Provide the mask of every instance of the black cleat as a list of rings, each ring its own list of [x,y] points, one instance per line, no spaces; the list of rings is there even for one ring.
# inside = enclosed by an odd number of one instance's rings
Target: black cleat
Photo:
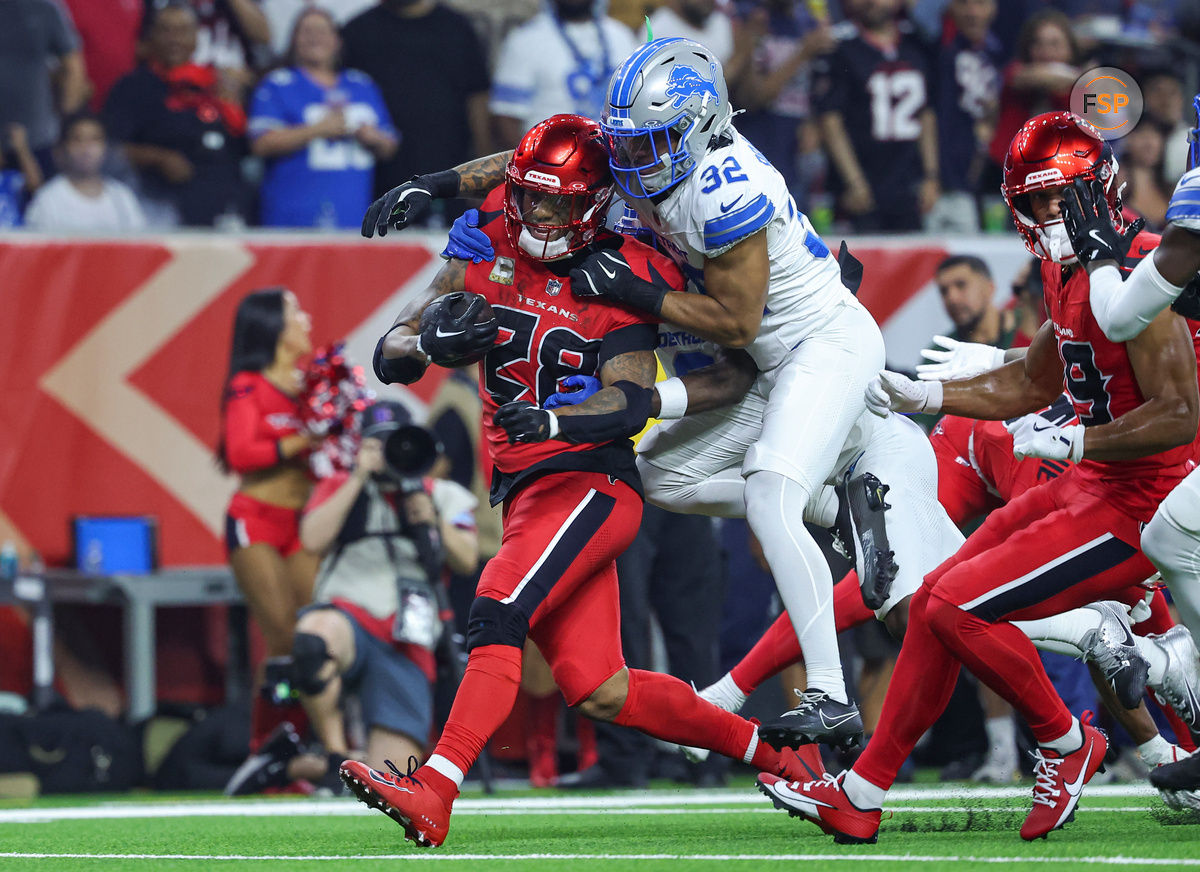
[[[1152,785],[1160,791],[1187,792],[1200,790],[1200,755],[1195,754],[1180,761],[1155,767],[1150,772],[1149,777]]]
[[[762,724],[758,731],[759,738],[778,751],[787,748],[796,749],[803,745],[823,742],[838,748],[849,749],[857,746],[862,741],[864,726],[855,703],[840,703],[819,690],[809,690],[802,693],[800,704],[772,721]]]
[[[291,722],[284,722],[274,730],[256,753],[250,755],[235,772],[223,790],[226,796],[240,796],[261,793],[268,788],[286,786],[294,780],[288,776],[288,763],[301,752],[301,741]]]
[[[872,611],[881,608],[887,600],[898,569],[893,552],[890,548],[885,525],[885,511],[891,508],[884,499],[890,488],[871,473],[865,473],[853,479],[848,474],[836,488],[839,499],[837,521],[834,530],[845,554],[853,563],[857,573],[863,601]]]
[[[1102,600],[1085,607],[1101,614],[1101,623],[1098,628],[1088,631],[1080,641],[1084,661],[1096,664],[1110,684],[1121,704],[1129,711],[1138,708],[1144,696],[1148,677],[1149,665],[1139,651],[1130,627],[1128,612],[1119,604]]]

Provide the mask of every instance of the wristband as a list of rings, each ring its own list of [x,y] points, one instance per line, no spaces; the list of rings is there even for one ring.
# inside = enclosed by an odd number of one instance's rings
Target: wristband
[[[935,414],[940,411],[944,400],[944,390],[942,381],[932,381],[924,383],[927,385],[927,399],[924,407],[921,411],[922,414]]]
[[[655,388],[660,400],[660,411],[657,417],[662,420],[674,420],[682,417],[687,413],[688,397],[686,386],[679,377],[672,377],[656,384]]]
[[[458,172],[454,170],[446,170],[440,172],[418,176],[416,181],[427,187],[433,197],[437,199],[450,199],[458,196],[461,182],[461,178]]]
[[[1083,459],[1086,428],[1082,425],[1073,425],[1064,429],[1071,430],[1071,444],[1069,456],[1070,460],[1074,463],[1078,463]]]
[[[552,410],[545,410],[549,416],[549,434],[548,439],[555,439],[559,435],[560,429],[557,416]]]

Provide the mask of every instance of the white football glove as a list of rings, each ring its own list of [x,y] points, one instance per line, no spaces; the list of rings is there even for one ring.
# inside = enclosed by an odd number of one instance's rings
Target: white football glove
[[[1013,438],[1013,454],[1018,459],[1033,457],[1077,462],[1083,457],[1085,427],[1080,425],[1055,426],[1036,414],[1030,414],[1004,423]]]
[[[939,348],[923,349],[922,356],[933,363],[920,364],[915,368],[921,380],[945,381],[972,377],[999,367],[1005,363],[1005,350],[988,345],[959,341],[949,337],[937,335],[932,339]]]
[[[943,397],[943,389],[940,381],[914,381],[901,374],[884,370],[868,384],[865,394],[866,407],[881,417],[886,417],[890,411],[905,413],[937,413],[941,408]]]

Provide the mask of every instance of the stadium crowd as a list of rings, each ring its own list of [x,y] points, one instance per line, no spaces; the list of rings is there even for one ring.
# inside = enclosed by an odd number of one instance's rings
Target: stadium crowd
[[[1199,23],[1191,4],[1089,0],[910,0],[736,0],[615,0],[607,5],[585,0],[327,0],[6,0],[10,21],[0,43],[0,227],[113,233],[153,226],[355,228],[372,197],[415,175],[513,146],[531,124],[559,110],[597,117],[611,71],[647,35],[685,35],[711,47],[724,68],[740,128],[781,171],[795,199],[817,228],[869,232],[1005,230],[1008,217],[998,193],[1004,150],[1023,120],[1044,110],[1066,108],[1071,85],[1085,69],[1112,64],[1134,73],[1145,95],[1146,120],[1117,145],[1130,207],[1161,229],[1169,192],[1182,170],[1186,77],[1196,71]],[[452,201],[430,219],[444,225],[463,208]]]

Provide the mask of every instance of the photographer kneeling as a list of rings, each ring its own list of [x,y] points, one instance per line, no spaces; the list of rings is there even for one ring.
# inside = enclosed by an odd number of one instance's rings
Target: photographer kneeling
[[[301,778],[323,780],[312,764],[333,774],[350,752],[340,703],[344,689],[358,694],[367,735],[365,761],[381,767],[384,760],[422,759],[432,724],[432,682],[436,671],[435,652],[443,633],[437,588],[444,568],[457,573],[473,573],[479,556],[474,525],[475,497],[458,483],[424,477],[438,455],[436,439],[424,428],[411,424],[409,414],[400,403],[381,401],[363,410],[363,438],[353,471],[334,474],[318,484],[301,520],[300,536],[304,549],[323,555],[312,604],[300,610],[291,659],[275,677],[299,695],[329,760],[300,755],[300,741],[291,730],[280,730],[226,792],[241,795]]]

